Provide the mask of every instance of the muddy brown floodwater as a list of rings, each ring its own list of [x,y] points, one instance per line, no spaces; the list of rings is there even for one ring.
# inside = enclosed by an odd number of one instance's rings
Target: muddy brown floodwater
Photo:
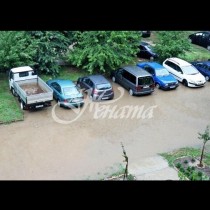
[[[23,122],[18,122],[7,125],[0,125],[0,179],[8,180],[46,180],[51,179],[56,180],[100,179],[105,174],[109,172],[118,164],[123,162],[121,143],[122,141],[129,158],[129,165],[144,157],[152,156],[158,153],[167,152],[181,147],[192,146],[199,146],[201,142],[197,137],[199,132],[203,131],[210,122],[210,114],[209,110],[210,100],[210,83],[208,82],[204,88],[193,89],[184,87],[182,84],[175,90],[169,91],[156,90],[152,95],[139,97],[130,96],[126,90],[123,97],[116,101],[107,101],[103,103],[94,102],[81,109],[83,112],[79,118],[71,123],[67,123],[79,116],[72,110],[56,107],[54,109],[57,117],[63,122],[59,123],[53,119],[52,114],[53,106],[42,110],[34,111],[24,111],[25,118]],[[122,115],[127,108],[125,107],[139,107],[139,112],[134,113],[131,108],[129,113]],[[120,96],[119,85],[114,83],[115,99]]]

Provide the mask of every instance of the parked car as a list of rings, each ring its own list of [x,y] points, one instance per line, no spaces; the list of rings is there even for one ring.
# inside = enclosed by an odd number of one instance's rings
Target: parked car
[[[193,65],[197,68],[200,73],[205,77],[206,81],[209,81],[210,77],[210,61],[198,61],[196,62],[191,62],[192,64]]]
[[[91,99],[94,100],[100,100],[113,99],[114,97],[114,92],[111,84],[104,76],[100,75],[90,75],[92,76],[87,76],[79,78],[77,82],[78,87],[82,88],[86,91],[84,92],[88,92]]]
[[[201,87],[205,85],[206,81],[204,76],[190,63],[188,63],[188,62],[178,58],[168,58],[163,62],[163,66],[179,81],[183,83],[185,86],[194,87]]]
[[[143,58],[149,59],[152,60],[158,57],[158,56],[154,51],[153,47],[148,43],[144,42],[141,42],[139,46],[140,51],[137,53],[137,56]]]
[[[151,33],[151,31],[141,31],[141,36],[144,38],[150,37]]]
[[[208,31],[204,31],[202,32],[197,32],[190,35],[188,36],[190,37],[188,37],[191,42],[191,43],[207,48],[209,51],[210,49],[210,32]]]
[[[111,72],[111,77],[113,82],[116,82],[123,86],[125,89],[129,90],[129,94],[132,95],[141,95],[150,94],[154,91],[155,85],[152,75],[146,71],[141,68],[137,66],[124,66],[126,67],[122,67],[116,70]]]
[[[176,89],[179,85],[177,79],[174,78],[168,71],[168,70],[158,63],[154,62],[144,62],[140,63],[137,63],[137,67],[138,66],[144,69],[152,75],[155,82],[155,84],[157,88],[166,89]]]
[[[55,99],[60,107],[65,107],[69,108],[82,107],[84,104],[84,97],[83,95],[73,82],[70,80],[53,79],[46,82],[48,86],[52,88],[53,90],[53,95]]]

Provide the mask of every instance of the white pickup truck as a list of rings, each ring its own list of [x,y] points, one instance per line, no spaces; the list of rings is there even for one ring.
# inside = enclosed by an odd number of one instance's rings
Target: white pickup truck
[[[38,78],[37,72],[30,67],[28,66],[24,66],[22,67],[12,68],[9,72],[9,86],[11,91],[14,96],[17,96],[20,103],[21,109],[25,110],[42,108],[45,107],[51,106],[51,102],[53,99],[53,91],[39,76]]]

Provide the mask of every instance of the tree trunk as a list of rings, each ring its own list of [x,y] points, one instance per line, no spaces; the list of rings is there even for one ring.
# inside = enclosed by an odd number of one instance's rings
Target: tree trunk
[[[200,163],[198,165],[199,167],[203,167],[203,163],[202,163],[204,152],[205,147],[205,143],[204,142],[201,155],[200,159]]]

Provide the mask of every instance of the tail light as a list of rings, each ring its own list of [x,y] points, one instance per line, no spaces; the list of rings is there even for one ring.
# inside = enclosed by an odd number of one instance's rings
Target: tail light
[[[143,88],[141,86],[137,86],[136,89],[136,91],[139,91]]]
[[[68,99],[67,101],[65,98],[64,103],[68,103]]]
[[[98,92],[95,88],[93,91],[93,94],[98,94]]]
[[[155,88],[155,84],[153,83],[154,84],[150,85],[151,88]]]

